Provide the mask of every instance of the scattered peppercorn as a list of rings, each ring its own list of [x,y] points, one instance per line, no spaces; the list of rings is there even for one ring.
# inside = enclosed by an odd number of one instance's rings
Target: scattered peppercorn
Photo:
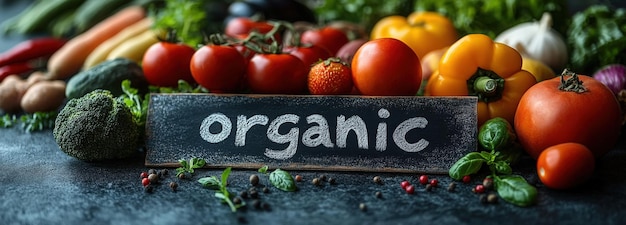
[[[151,174],[147,176],[149,177],[148,178],[150,182],[150,183],[154,183],[154,184],[158,183],[159,176],[156,174]]]
[[[240,197],[246,199],[244,198],[248,198],[248,192],[246,191],[241,191],[239,195]]]
[[[405,188],[405,192],[408,194],[414,194],[415,188],[413,185],[409,185]]]
[[[479,201],[484,204],[487,203],[488,203],[487,196],[486,194],[480,194],[479,197]]]
[[[258,185],[259,181],[259,179],[258,175],[254,174],[249,177],[250,184],[254,186]]]
[[[150,184],[150,181],[147,177],[142,179],[142,184],[144,187]]]
[[[269,193],[270,191],[271,190],[267,187],[263,187],[262,191],[264,192],[262,193]]]
[[[481,194],[485,192],[485,187],[481,184],[476,185],[473,189],[472,188],[473,192]]]
[[[262,202],[261,205],[262,208],[266,210],[270,210],[270,206],[269,203],[265,202]]]
[[[261,208],[261,201],[257,199],[258,200],[254,200],[252,203],[253,207],[259,209]]]
[[[382,182],[382,180],[380,176],[376,176],[373,178],[373,182],[377,184],[381,184]]]
[[[151,185],[146,185],[144,188],[145,192],[148,193],[152,193],[153,191],[153,186]]]
[[[144,172],[143,171],[140,175],[140,178],[147,178],[148,177],[148,173]]]
[[[300,182],[304,179],[303,178],[302,176],[298,174],[298,175],[295,176],[295,180],[296,182]]]
[[[359,209],[362,211],[366,211],[367,209],[367,207],[365,203],[360,203],[359,205]]]
[[[157,173],[155,169],[149,169],[148,172],[148,174],[156,174]]]
[[[489,194],[487,197],[487,201],[490,203],[497,203],[498,201],[498,195],[493,193]]]
[[[428,183],[428,179],[429,179],[427,175],[421,175],[419,178],[419,183],[423,185],[429,184]]]
[[[463,183],[467,183],[471,182],[471,176],[467,175],[464,175],[462,179]]]
[[[327,179],[328,178],[324,175],[322,175],[318,178],[322,181],[326,181]]]
[[[448,186],[448,189],[446,189],[450,192],[453,192],[454,191],[456,187],[456,183],[455,182],[451,182]]]
[[[493,188],[493,179],[488,177],[483,180],[483,185],[485,188],[485,189],[489,190]]]
[[[177,177],[180,179],[185,179],[186,177],[184,173],[179,173]]]
[[[312,183],[313,185],[318,186],[322,183],[321,182],[319,178],[314,178],[312,181]]]
[[[400,184],[402,189],[406,190],[406,189],[410,184],[410,182],[406,180],[402,181]]]
[[[333,184],[337,183],[336,182],[335,178],[331,178],[333,177],[329,178],[328,179],[329,184],[333,185]]]
[[[382,193],[379,191],[378,190],[375,194],[376,197],[378,198],[382,198]]]
[[[238,205],[242,203],[242,199],[238,197],[234,197],[232,200],[232,203],[236,205]]]
[[[434,179],[430,180],[430,185],[433,187],[437,187],[438,185],[438,180],[437,179]]]
[[[171,191],[176,192],[177,191],[178,185],[176,182],[170,182],[169,185],[169,187],[173,190]]]
[[[425,187],[426,192],[427,191],[431,191],[433,186],[431,184],[427,184]]]
[[[161,173],[163,176],[167,176],[169,172],[167,169],[163,169],[162,168]]]
[[[248,193],[251,198],[256,198],[254,199],[258,198],[258,191],[255,189],[247,191],[250,193]]]

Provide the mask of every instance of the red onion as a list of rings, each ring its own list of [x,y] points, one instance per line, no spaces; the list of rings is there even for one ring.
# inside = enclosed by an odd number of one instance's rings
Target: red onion
[[[621,90],[626,88],[626,66],[619,64],[611,64],[603,67],[595,73],[594,73],[593,77],[599,81],[607,86],[616,96]]]

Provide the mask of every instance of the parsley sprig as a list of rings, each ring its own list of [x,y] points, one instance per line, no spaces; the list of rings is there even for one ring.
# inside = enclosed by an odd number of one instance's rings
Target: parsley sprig
[[[227,167],[222,173],[220,178],[213,176],[205,177],[198,180],[204,187],[216,190],[215,196],[219,199],[228,204],[232,212],[236,212],[238,208],[245,206],[245,202],[243,201],[238,204],[234,204],[231,198],[231,193],[227,190],[228,178],[231,172],[231,167]]]
[[[180,158],[179,163],[182,166],[176,169],[177,173],[177,177],[178,175],[187,173],[191,175],[193,175],[195,171],[195,169],[201,168],[207,163],[204,159],[192,157],[188,161]]]

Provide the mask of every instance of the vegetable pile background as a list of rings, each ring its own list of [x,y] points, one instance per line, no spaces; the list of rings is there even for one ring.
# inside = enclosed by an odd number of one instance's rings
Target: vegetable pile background
[[[71,0],[18,2],[9,0],[1,1],[2,10],[18,9],[2,16],[0,55],[0,127],[0,177],[5,183],[0,223],[9,221],[81,224],[103,220],[112,222],[191,223],[201,217],[210,217],[201,222],[228,224],[255,223],[289,224],[302,217],[304,224],[334,223],[338,220],[351,224],[396,224],[428,221],[455,224],[520,222],[541,217],[544,224],[594,222],[617,225],[626,221],[625,216],[614,211],[623,208],[626,185],[623,129],[626,107],[626,10],[623,2],[601,1],[531,0],[527,1],[431,0],[402,1],[310,0],[137,0],[129,1]],[[479,97],[478,150],[459,159],[446,174],[350,174],[327,171],[285,171],[278,168],[261,168],[257,171],[239,171],[231,168],[207,169],[210,164],[202,159],[180,159],[180,169],[144,168],[142,145],[149,93],[213,93],[392,96],[397,95],[452,96],[474,95]],[[50,208],[35,213],[39,205]]]

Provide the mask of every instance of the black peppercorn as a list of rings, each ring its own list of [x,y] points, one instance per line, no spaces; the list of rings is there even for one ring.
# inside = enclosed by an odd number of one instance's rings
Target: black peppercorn
[[[145,192],[148,193],[152,193],[154,188],[152,185],[146,185],[144,188]]]
[[[304,178],[300,175],[296,175],[295,177],[295,181],[297,182],[301,182],[303,179]]]
[[[318,178],[322,181],[326,181],[327,177],[324,175],[322,175]]]
[[[150,183],[152,183],[156,184],[158,182],[159,176],[156,174],[150,174],[149,173],[148,178],[150,181]]]
[[[271,190],[267,187],[263,187],[262,191],[264,192],[262,193],[269,193],[270,191]]]
[[[254,199],[258,198],[258,193],[256,189],[252,189],[254,190],[249,190],[248,193],[251,198],[256,198]]]
[[[149,169],[148,172],[148,174],[155,174],[158,172],[154,169]]]
[[[251,185],[255,186],[259,183],[259,179],[258,175],[254,174],[250,176],[249,179]]]
[[[366,211],[367,209],[367,207],[365,203],[360,203],[359,205],[359,209],[362,211]]]
[[[172,191],[176,192],[178,187],[178,184],[175,182],[170,182],[170,183],[169,185],[172,190]]]
[[[379,191],[378,190],[375,194],[376,197],[378,198],[382,198],[382,193]]]
[[[489,202],[487,201],[487,196],[486,194],[480,194],[479,197],[479,201],[484,204],[485,203]]]
[[[448,189],[446,189],[450,192],[454,191],[456,187],[456,183],[455,182],[451,182],[448,186]]]
[[[261,208],[261,201],[259,200],[254,200],[252,203],[253,207],[257,209]]]
[[[376,176],[373,178],[373,182],[377,184],[381,184],[382,182],[382,180],[380,176]]]
[[[492,193],[488,195],[487,198],[487,202],[492,203],[497,203],[498,201],[498,195],[493,193]]]
[[[425,187],[426,192],[427,191],[431,191],[433,186],[431,184],[427,184]]]
[[[319,178],[315,178],[312,180],[312,184],[316,186],[319,186],[321,182]]]
[[[232,200],[232,203],[236,205],[238,205],[242,203],[242,199],[238,197],[234,197]]]
[[[246,199],[244,198],[248,198],[248,192],[246,191],[241,191],[239,195],[240,197]]]
[[[328,178],[328,180],[329,184],[333,185],[334,183],[335,185],[336,181],[335,179],[331,177],[332,178]]]

